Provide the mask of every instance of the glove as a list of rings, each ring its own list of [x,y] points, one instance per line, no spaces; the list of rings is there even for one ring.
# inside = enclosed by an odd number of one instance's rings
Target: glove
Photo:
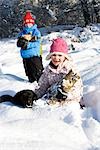
[[[39,38],[37,36],[32,36],[32,37],[30,41],[30,42],[34,42]]]
[[[19,37],[18,41],[17,42],[17,46],[20,47],[22,47],[20,48],[26,50],[27,48],[28,40],[27,40],[23,37]]]
[[[64,101],[66,100],[68,96],[67,97],[67,93],[66,93],[60,88],[59,87],[57,93],[56,98],[57,98],[59,102]]]
[[[40,40],[40,37],[34,36],[33,35],[30,41],[30,42],[34,42],[38,40],[39,38]]]
[[[32,39],[32,35],[30,33],[28,34],[23,35],[24,39],[27,39],[25,40],[30,41]]]

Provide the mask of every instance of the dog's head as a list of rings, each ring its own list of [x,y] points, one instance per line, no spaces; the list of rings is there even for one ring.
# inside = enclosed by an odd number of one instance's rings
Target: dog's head
[[[69,91],[80,78],[80,76],[72,71],[71,69],[68,74],[67,74],[63,80],[62,85],[64,93],[65,92],[69,92]]]
[[[14,99],[18,102],[20,103],[18,104],[25,108],[32,108],[33,102],[34,101],[37,99],[37,95],[31,90],[23,90],[19,92],[15,95]]]

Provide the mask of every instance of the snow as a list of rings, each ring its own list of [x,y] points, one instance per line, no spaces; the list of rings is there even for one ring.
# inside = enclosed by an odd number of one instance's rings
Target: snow
[[[66,106],[48,106],[43,104],[41,98],[38,102],[38,106],[31,109],[24,108],[20,108],[10,103],[11,102],[0,103],[0,150],[36,150],[83,150],[100,150],[100,88],[100,25],[92,25],[82,29],[77,27],[72,30],[66,30],[59,32],[48,33],[42,36],[43,48],[43,63],[45,67],[49,63],[44,59],[49,51],[52,40],[58,36],[63,37],[68,43],[68,45],[73,44],[76,50],[69,50],[69,55],[71,55],[78,67],[79,71],[80,71],[84,86],[84,98],[82,103],[86,105],[86,108],[80,109],[78,104],[74,102]],[[7,94],[14,96],[16,92],[25,89],[30,89],[34,90],[38,84],[36,82],[32,83],[29,83],[27,78],[25,75],[21,57],[20,58],[19,48],[16,47],[16,39],[2,39],[0,42],[0,95]]]

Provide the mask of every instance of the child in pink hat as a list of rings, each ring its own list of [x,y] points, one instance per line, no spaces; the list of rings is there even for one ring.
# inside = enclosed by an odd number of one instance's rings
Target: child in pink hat
[[[56,54],[54,53],[61,55],[59,54],[66,56],[64,57],[68,58],[68,54],[67,56],[68,50],[68,46],[66,42],[61,38],[58,38],[54,40],[52,44],[50,49],[50,53],[47,55],[46,59],[49,60],[53,54]]]
[[[82,81],[80,75],[75,66],[75,65],[72,60],[68,55],[68,46],[64,39],[60,38],[56,38],[58,39],[53,40],[53,42],[50,48],[50,52],[45,59],[50,60],[50,62],[46,68],[45,68],[43,73],[40,78],[38,83],[40,88],[35,90],[35,94],[37,95],[37,99],[40,98],[46,94],[47,95],[49,95],[48,99],[50,99],[50,94],[47,93],[49,92],[53,93],[50,90],[51,87],[56,84],[56,85],[59,84],[59,88],[57,88],[56,94],[55,98],[59,100],[57,101],[65,100],[69,102],[70,101],[80,102],[80,100],[82,96],[82,89],[83,91]],[[71,75],[70,79],[66,80],[68,74],[69,77]],[[70,85],[72,86],[67,89],[68,84],[72,84]],[[75,79],[77,75],[77,77],[79,78]],[[55,95],[51,95],[51,97],[53,96]],[[53,89],[56,90],[56,88]],[[72,74],[70,73],[73,72]],[[67,81],[70,80],[72,81]],[[71,82],[73,83],[70,83]],[[65,90],[66,89],[68,90]]]

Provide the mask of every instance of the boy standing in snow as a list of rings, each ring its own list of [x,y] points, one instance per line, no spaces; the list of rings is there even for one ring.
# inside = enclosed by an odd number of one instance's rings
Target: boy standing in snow
[[[81,77],[80,79],[80,75],[75,66],[75,65],[72,60],[68,55],[68,47],[66,42],[61,38],[58,38],[54,40],[50,48],[50,53],[46,56],[47,60],[51,60],[50,61],[49,65],[45,68],[43,73],[40,78],[38,84],[39,84],[39,88],[35,90],[35,94],[37,95],[37,99],[42,97],[42,96],[46,94],[48,97],[48,92],[50,92],[50,93],[48,98],[46,99],[51,99],[51,100],[55,99],[59,101],[57,102],[65,101],[69,102],[73,101],[76,102],[80,102],[80,100],[82,96],[83,87]],[[57,85],[58,83],[58,87],[56,93],[52,92],[52,90],[50,91],[50,87],[51,87],[56,84]],[[56,90],[54,87],[53,90]]]
[[[17,44],[18,47],[21,47],[20,53],[22,58],[23,58],[23,63],[26,75],[26,77],[27,75],[30,83],[31,81],[31,83],[35,81],[39,81],[38,80],[40,77],[43,70],[42,60],[41,51],[41,34],[37,27],[36,23],[35,25],[35,20],[32,15],[30,11],[26,11],[26,13],[24,17],[23,18],[23,29],[19,34]]]

